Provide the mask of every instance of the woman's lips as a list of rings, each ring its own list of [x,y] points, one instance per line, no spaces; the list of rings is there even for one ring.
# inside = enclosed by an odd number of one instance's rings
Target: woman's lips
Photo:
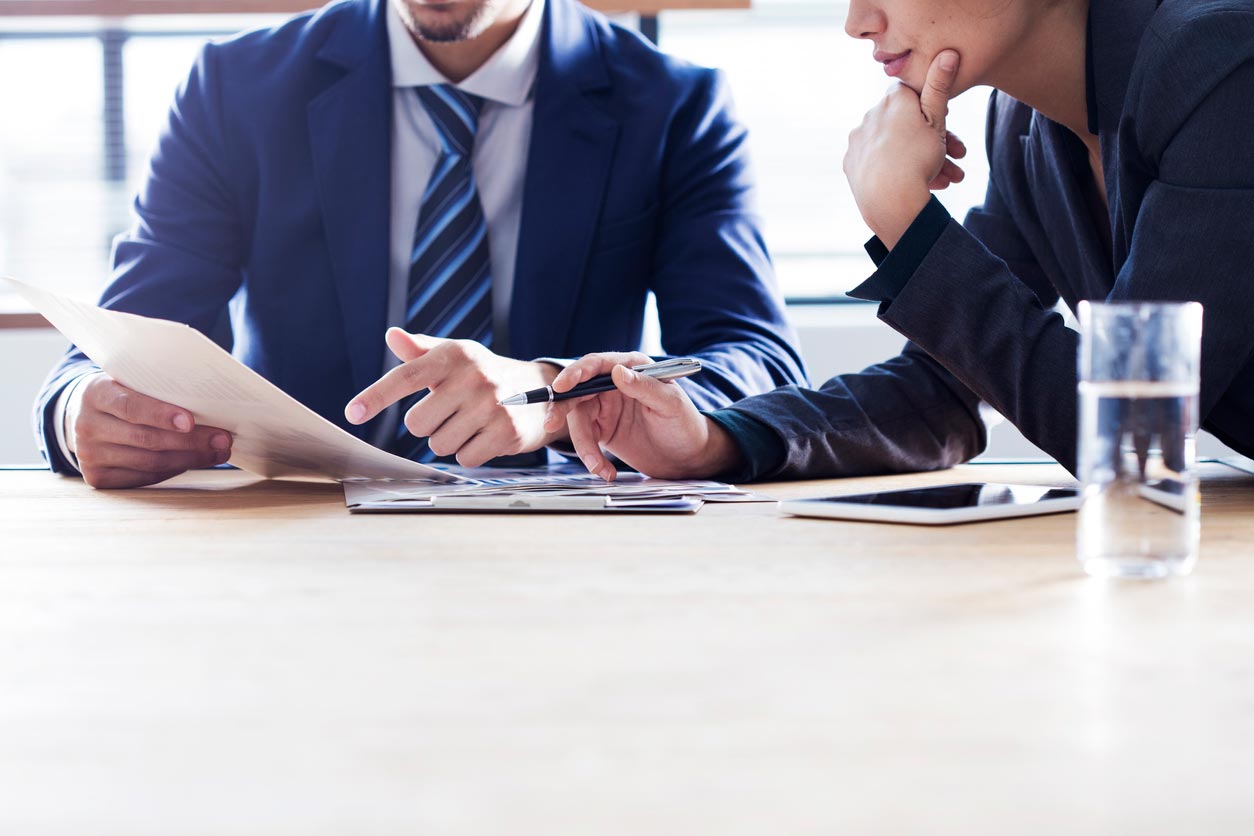
[[[893,54],[876,52],[874,58],[883,64],[885,72],[889,77],[897,77],[902,73],[912,52],[908,50],[904,52]]]

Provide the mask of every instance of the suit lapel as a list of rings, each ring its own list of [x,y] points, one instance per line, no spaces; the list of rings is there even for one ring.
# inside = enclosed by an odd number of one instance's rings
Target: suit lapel
[[[1077,300],[1105,298],[1113,283],[1113,276],[1103,245],[1093,224],[1090,208],[1072,161],[1075,152],[1070,143],[1080,144],[1067,130],[1037,113],[1033,113],[1029,134],[1022,138],[1026,173],[1033,188],[1034,202],[1045,229],[1058,230],[1062,224],[1069,226],[1071,234],[1066,240],[1053,240],[1051,248],[1059,262],[1056,281],[1063,281],[1070,286],[1057,288],[1072,307]]]
[[[563,355],[589,255],[599,223],[620,125],[598,105],[599,93],[611,85],[599,48],[599,35],[589,19],[569,0],[547,0],[536,86],[532,133],[526,176],[510,320],[511,353],[520,358]]]
[[[319,53],[319,58],[337,69],[341,75],[308,105],[307,116],[315,174],[337,295],[342,314],[355,388],[360,390],[379,377],[383,362],[383,344],[389,279],[392,103],[391,74],[383,5],[388,0],[359,0],[360,12],[343,20]]]
[[[1093,0],[1090,6],[1088,34],[1088,54],[1090,129],[1100,129],[1101,149],[1111,223],[1112,239],[1116,262],[1122,264],[1129,250],[1134,217],[1125,216],[1122,210],[1118,138],[1132,71],[1139,48],[1149,23],[1162,0]]]

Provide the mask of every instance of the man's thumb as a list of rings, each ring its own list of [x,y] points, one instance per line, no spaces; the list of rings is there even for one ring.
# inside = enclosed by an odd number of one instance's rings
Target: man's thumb
[[[948,102],[951,97],[960,62],[959,54],[951,49],[945,49],[937,55],[929,68],[924,86],[920,96],[921,109],[929,124],[943,132],[948,111]]]
[[[626,396],[652,409],[664,409],[678,389],[668,382],[656,380],[619,365],[612,370],[612,379],[618,389]]]

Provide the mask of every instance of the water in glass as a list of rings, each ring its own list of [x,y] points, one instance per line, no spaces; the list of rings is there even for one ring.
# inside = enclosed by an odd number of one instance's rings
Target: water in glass
[[[1199,498],[1193,463],[1198,404],[1198,385],[1188,382],[1137,381],[1084,381],[1080,383],[1081,437],[1088,442],[1082,447],[1080,469],[1086,492],[1078,527],[1078,553],[1087,573],[1098,575],[1151,578],[1188,574],[1196,558],[1199,533]]]

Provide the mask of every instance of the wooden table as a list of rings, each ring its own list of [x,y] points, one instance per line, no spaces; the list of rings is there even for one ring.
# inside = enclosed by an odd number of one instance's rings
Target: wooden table
[[[1074,515],[1064,515],[936,529],[785,518],[763,505],[708,507],[695,517],[349,516],[334,485],[257,482],[237,472],[198,473],[156,489],[102,494],[42,472],[0,473],[0,830],[7,834],[343,834],[1246,833],[1254,808],[1254,477],[1214,464],[1205,469],[1203,554],[1193,577],[1154,584],[1084,578],[1073,555]],[[1066,483],[1055,466],[975,466],[939,474],[763,487],[779,498],[976,479]]]

